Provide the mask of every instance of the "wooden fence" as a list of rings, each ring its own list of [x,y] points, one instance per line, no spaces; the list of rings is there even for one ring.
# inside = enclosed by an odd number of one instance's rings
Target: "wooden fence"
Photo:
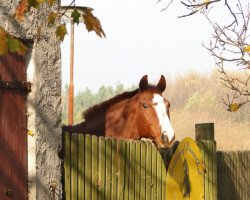
[[[110,199],[117,200],[124,199],[135,200],[139,199],[144,200],[166,200],[166,171],[172,155],[171,151],[163,150],[159,150],[150,142],[121,140],[78,134],[72,134],[64,133],[64,148],[64,197],[68,200]],[[216,152],[216,142],[214,139],[214,124],[196,124],[196,141],[201,151],[202,156],[207,172],[204,178],[204,200],[246,200],[250,199],[250,151],[240,152]]]
[[[250,151],[246,151],[224,152],[219,151],[218,153],[217,151],[218,167],[218,199],[237,200],[249,200],[250,198]]]
[[[91,199],[112,199],[116,200],[125,199],[136,200],[140,199],[151,200],[155,199],[160,200],[165,200],[166,186],[166,166],[169,161],[171,156],[169,151],[158,151],[156,147],[150,142],[123,140],[119,140],[80,134],[72,134],[70,139],[70,136],[67,132],[64,136],[64,147],[65,151],[64,164],[64,187],[65,197],[67,200],[84,199],[88,200]]]

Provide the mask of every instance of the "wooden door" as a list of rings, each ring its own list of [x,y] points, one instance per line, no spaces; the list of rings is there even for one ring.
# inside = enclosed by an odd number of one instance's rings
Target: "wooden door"
[[[26,72],[25,59],[22,57],[11,53],[0,57],[0,200],[7,200],[11,199],[16,200],[23,200],[27,199],[27,133],[26,101],[27,94],[26,83]]]

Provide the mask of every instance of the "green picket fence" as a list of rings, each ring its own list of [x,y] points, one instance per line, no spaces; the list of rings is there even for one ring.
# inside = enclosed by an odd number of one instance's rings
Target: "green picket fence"
[[[136,200],[140,199],[151,200],[155,199],[160,200],[165,200],[166,188],[166,166],[169,161],[171,156],[169,151],[163,150],[159,151],[151,142],[128,140],[122,140],[78,134],[71,134],[71,139],[69,133],[64,134],[64,148],[65,152],[64,163],[64,193],[66,200],[82,200],[109,199],[118,200],[125,199]]]
[[[218,171],[218,199],[227,199],[232,200],[236,199],[239,200],[249,200],[250,198],[250,151],[235,151],[225,152],[219,151],[218,153],[217,151]]]

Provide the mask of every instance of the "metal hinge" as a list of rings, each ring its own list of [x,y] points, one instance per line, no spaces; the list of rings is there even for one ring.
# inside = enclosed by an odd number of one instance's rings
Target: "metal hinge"
[[[30,82],[22,81],[6,81],[0,80],[0,89],[22,89],[28,92],[31,92],[31,84]]]

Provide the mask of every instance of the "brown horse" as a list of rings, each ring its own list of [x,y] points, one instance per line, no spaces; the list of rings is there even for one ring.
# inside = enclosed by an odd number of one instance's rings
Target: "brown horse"
[[[120,94],[108,100],[89,108],[88,110],[83,113],[85,121],[79,124],[72,126],[63,126],[63,130],[73,133],[83,133],[116,138],[131,139],[149,138],[155,143],[157,147],[162,148],[170,146],[174,142],[175,135],[170,123],[169,116],[169,110],[170,104],[162,95],[163,92],[166,86],[166,81],[164,76],[162,74],[157,86],[149,85],[148,83],[147,74],[140,79],[139,88],[133,91]]]

